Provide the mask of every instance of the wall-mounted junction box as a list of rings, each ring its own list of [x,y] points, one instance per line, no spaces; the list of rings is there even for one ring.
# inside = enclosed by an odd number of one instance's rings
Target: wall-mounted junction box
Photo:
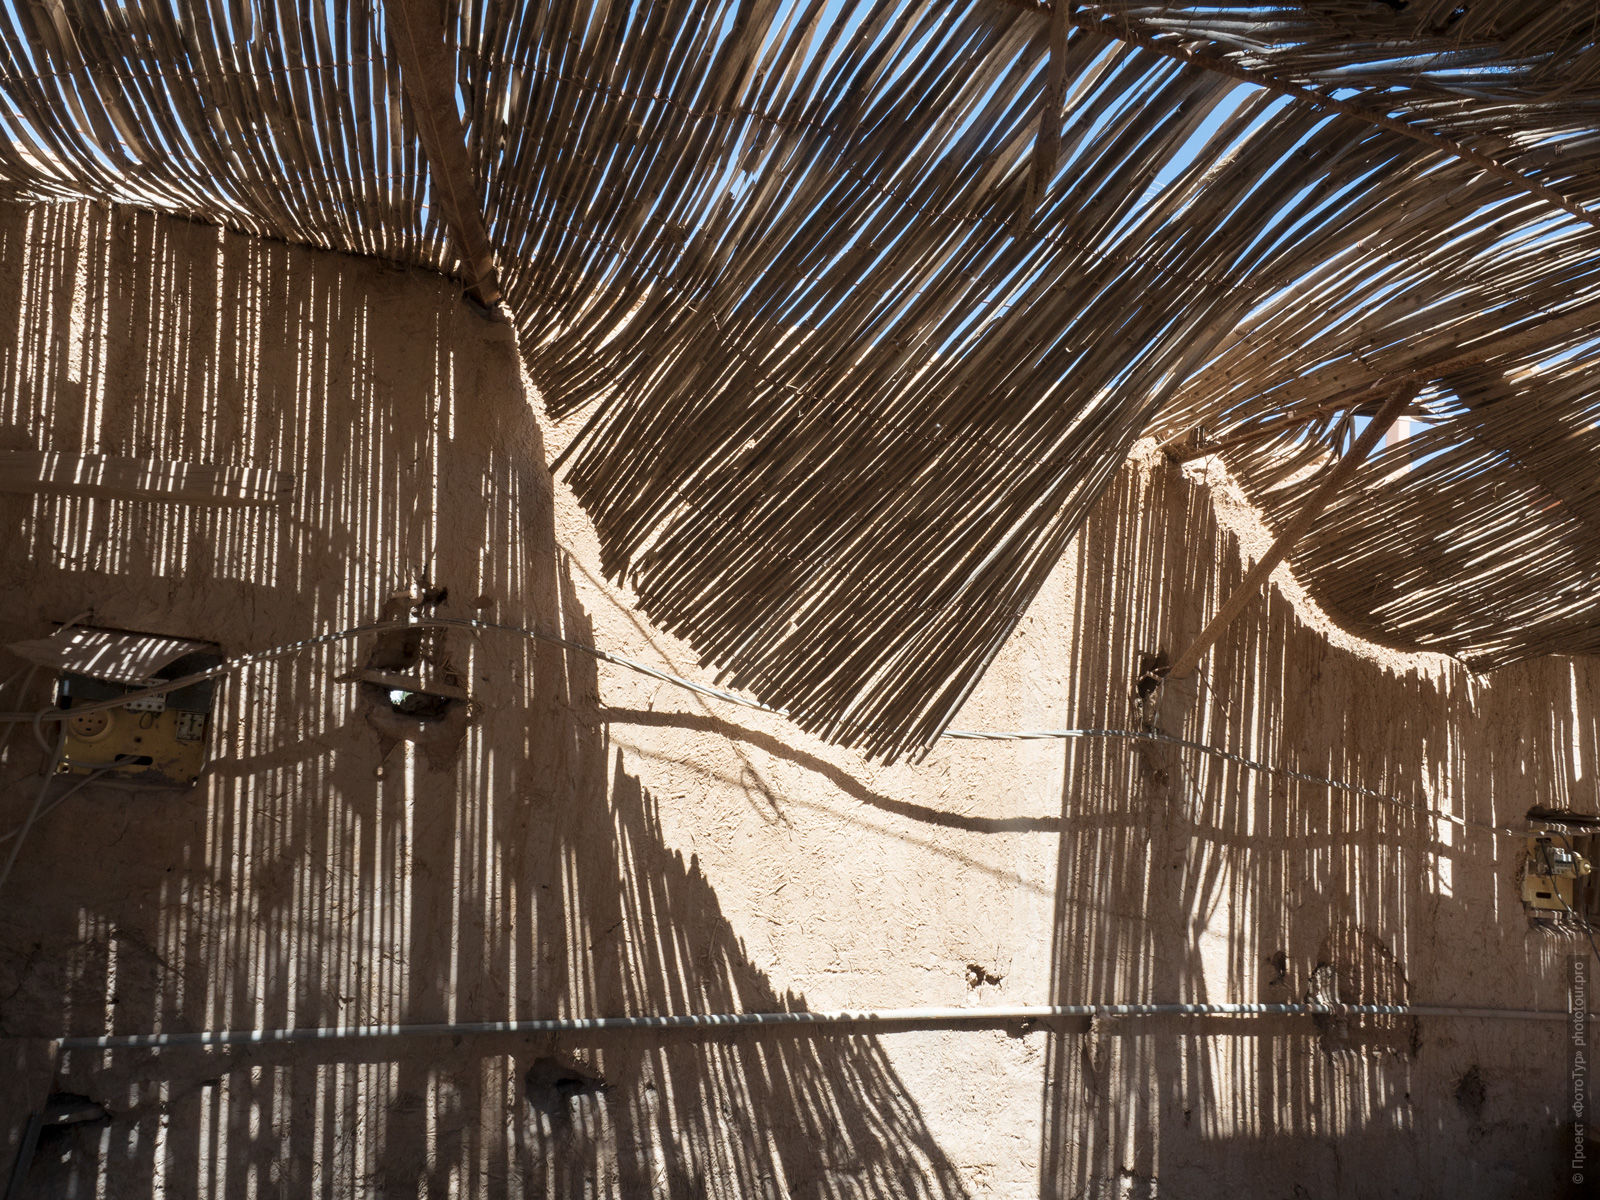
[[[205,766],[215,681],[205,680],[159,695],[136,699],[115,707],[74,714],[73,710],[136,693],[167,680],[176,680],[222,663],[215,644],[116,630],[74,626],[48,638],[9,647],[20,656],[57,671],[56,706],[68,713],[62,724],[64,743],[58,771],[68,774],[102,774],[122,781],[157,786],[189,786]]]
[[[1600,818],[1538,809],[1529,813],[1529,828],[1520,869],[1520,895],[1526,912],[1537,925],[1580,926],[1600,923],[1600,877],[1594,874],[1593,865],[1600,854]]]

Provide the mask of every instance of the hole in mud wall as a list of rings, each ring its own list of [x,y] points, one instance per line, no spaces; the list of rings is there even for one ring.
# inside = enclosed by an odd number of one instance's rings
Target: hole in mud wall
[[[1286,951],[1280,948],[1266,959],[1274,974],[1267,981],[1267,986],[1272,988],[1287,987],[1289,978],[1289,959]]]
[[[110,1123],[114,1115],[108,1107],[86,1095],[66,1092],[51,1092],[43,1109],[34,1115],[39,1123],[37,1140],[30,1155],[26,1146],[20,1148],[17,1162],[4,1165],[7,1169],[22,1172],[12,1180],[13,1185],[22,1184],[32,1161],[51,1161],[62,1162],[89,1149],[82,1136],[86,1127],[97,1132]],[[33,1195],[37,1193],[24,1189],[20,1194]],[[4,1194],[9,1197],[14,1193],[9,1190]]]
[[[359,683],[359,707],[367,724],[378,734],[383,760],[400,741],[412,743],[425,752],[432,769],[447,767],[457,755],[475,711],[465,687],[465,675],[452,658],[451,630],[408,627],[382,632],[354,681]],[[380,614],[385,623],[413,621],[438,612],[448,604],[449,588],[419,584],[392,594]],[[381,777],[385,769],[380,765],[375,774]]]
[[[1136,674],[1135,695],[1136,700],[1142,703],[1148,701],[1160,690],[1165,672],[1170,665],[1169,657],[1164,650],[1153,653],[1142,653],[1139,657]]]
[[[989,970],[980,964],[976,963],[968,963],[966,969],[966,977],[968,989],[976,989],[983,985],[998,986],[1003,982],[1004,975]]]
[[[605,1094],[610,1088],[603,1077],[555,1057],[541,1057],[531,1065],[525,1076],[525,1094],[530,1107],[556,1121],[568,1119],[571,1114],[571,1102],[582,1097]]]
[[[1323,944],[1304,999],[1309,1003],[1328,1004],[1406,1005],[1410,1003],[1408,980],[1400,962],[1378,937],[1357,926],[1337,927]],[[1313,1018],[1322,1034],[1322,1048],[1328,1052],[1375,1052],[1410,1056],[1416,1054],[1420,1032],[1415,1017],[1334,1014]]]
[[[446,719],[451,712],[463,702],[442,696],[390,687],[385,695],[392,711],[400,716],[423,722],[440,721]]]
[[[1475,1119],[1481,1116],[1487,1099],[1487,1087],[1482,1073],[1478,1065],[1474,1063],[1458,1080],[1454,1093],[1456,1102],[1460,1110],[1470,1117]]]

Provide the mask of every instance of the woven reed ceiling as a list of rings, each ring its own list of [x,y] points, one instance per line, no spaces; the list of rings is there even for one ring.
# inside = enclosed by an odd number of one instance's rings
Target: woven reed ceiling
[[[424,152],[390,12],[374,0],[289,5],[252,0],[9,0],[0,6],[0,181],[13,197],[96,196],[187,214],[257,233],[473,276],[446,200],[459,193],[481,217],[531,374],[555,413],[589,412],[565,468],[601,532],[609,570],[628,576],[653,620],[688,637],[728,678],[828,735],[892,755],[933,738],[977,679],[1136,438],[1151,433],[1186,451],[1216,446],[1275,523],[1292,513],[1318,466],[1395,387],[1421,380],[1415,436],[1369,460],[1293,560],[1322,603],[1371,637],[1458,653],[1476,666],[1599,648],[1600,438],[1593,364],[1600,334],[1600,9],[1590,0],[1328,0],[1048,6],[998,0],[543,3],[467,0],[436,13],[465,126],[464,187]]]

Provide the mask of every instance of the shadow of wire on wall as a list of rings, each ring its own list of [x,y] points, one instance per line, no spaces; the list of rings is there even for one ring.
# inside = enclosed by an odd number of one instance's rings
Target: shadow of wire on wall
[[[1597,812],[1594,697],[1600,674],[1593,662],[1549,659],[1504,669],[1484,687],[1453,667],[1431,676],[1403,658],[1345,648],[1304,624],[1276,585],[1247,611],[1189,682],[1169,684],[1156,713],[1160,728],[1253,758],[1378,790],[1403,802],[1390,803],[1167,748],[1085,740],[1066,743],[1054,945],[1054,1002],[1367,1002],[1565,1009],[1564,963],[1582,944],[1530,930],[1515,888],[1520,841],[1484,828],[1517,824],[1532,803]],[[1563,1022],[1372,1018],[1110,1019],[1051,1042],[1044,1092],[1040,1194],[1055,1197],[1511,1195],[1540,1186],[1565,1195],[1563,1127],[1567,1088]],[[1237,546],[1213,525],[1211,498],[1166,464],[1122,475],[1076,542],[1081,620],[1070,648],[1076,725],[1122,727],[1143,715],[1132,686],[1145,656],[1182,649],[1239,579]],[[1106,695],[1102,679],[1128,681]]]
[[[424,748],[367,719],[354,682],[371,643],[334,644],[233,675],[212,718],[211,765],[195,790],[134,793],[94,784],[39,825],[9,882],[0,934],[0,1028],[9,1037],[802,1008],[751,964],[699,867],[664,844],[653,798],[610,756],[592,661],[550,646],[449,631],[438,650],[473,698],[473,718],[459,744]],[[0,448],[192,461],[292,472],[288,504],[223,507],[88,495],[0,495],[5,621],[25,637],[88,607],[101,625],[204,638],[235,654],[373,620],[398,589],[427,589],[436,613],[547,629],[586,643],[592,635],[556,558],[549,480],[508,331],[473,314],[439,277],[220,233],[208,227],[92,205],[0,209],[0,312],[19,314],[1,337]],[[965,1192],[874,1037],[731,1031],[726,1033],[449,1037],[65,1054],[52,1087],[100,1102],[111,1116],[45,1136],[23,1194],[49,1197],[543,1195],[962,1197]],[[39,753],[18,737],[3,762],[7,780],[28,779]]]

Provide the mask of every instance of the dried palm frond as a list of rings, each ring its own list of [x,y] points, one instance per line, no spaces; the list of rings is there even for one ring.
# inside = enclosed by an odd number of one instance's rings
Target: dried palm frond
[[[1194,4],[941,2],[464,0],[449,11],[470,160],[530,372],[555,412],[589,409],[567,467],[600,532],[609,572],[628,576],[653,619],[686,637],[734,683],[792,711],[806,726],[886,755],[927,743],[958,708],[1139,434],[1221,443],[1272,520],[1281,522],[1304,492],[1293,480],[1401,379],[1429,381],[1430,431],[1369,464],[1296,561],[1323,602],[1375,634],[1495,661],[1593,646],[1593,485],[1572,482],[1595,425],[1585,371],[1598,312],[1600,65],[1593,5],[1339,0]],[[97,193],[337,248],[455,270],[377,8],[205,2],[179,20],[149,0],[116,8],[60,0],[2,15],[0,179],[16,194]]]

